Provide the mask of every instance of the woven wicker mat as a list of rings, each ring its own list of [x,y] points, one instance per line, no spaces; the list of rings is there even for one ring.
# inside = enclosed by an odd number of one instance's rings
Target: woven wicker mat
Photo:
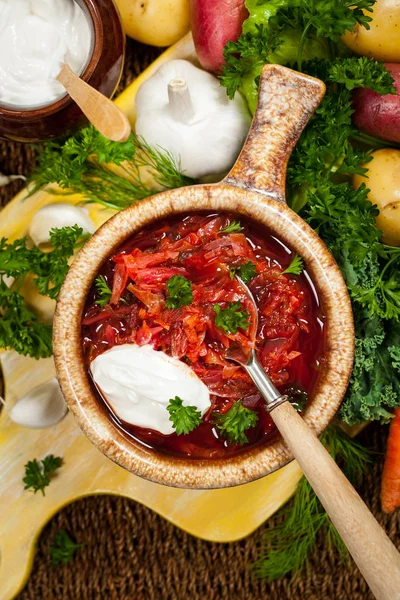
[[[252,574],[251,565],[256,560],[263,532],[277,523],[280,516],[271,519],[255,533],[244,540],[230,544],[218,544],[201,541],[183,532],[150,510],[131,500],[110,496],[97,496],[80,500],[67,507],[54,517],[40,536],[37,553],[29,582],[20,596],[20,600],[168,600],[204,599],[211,600],[371,600],[372,596],[354,564],[341,562],[337,552],[328,548],[323,538],[318,539],[317,548],[311,557],[306,571],[294,580],[286,577],[271,584],[258,580]],[[371,426],[361,436],[362,441],[377,452],[375,462],[359,491],[395,543],[400,549],[400,512],[387,518],[380,512],[379,493],[386,429],[378,426]],[[0,142],[0,172],[27,174],[33,166],[35,154],[33,146]],[[49,562],[48,551],[53,537],[62,528],[66,529],[76,541],[87,543],[69,564],[53,568]],[[160,50],[129,42],[124,75],[121,87],[126,85],[158,55]],[[5,204],[18,191],[20,184],[16,182],[0,190],[0,203]]]

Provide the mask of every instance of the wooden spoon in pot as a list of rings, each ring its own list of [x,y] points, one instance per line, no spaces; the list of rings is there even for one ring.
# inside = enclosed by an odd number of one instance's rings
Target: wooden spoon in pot
[[[64,63],[57,79],[64,87],[73,100],[77,103],[80,108],[92,125],[105,137],[116,142],[123,142],[127,140],[131,132],[131,127],[127,118],[117,106],[109,99],[85,82],[73,72],[69,66]]]
[[[225,357],[238,363],[245,369],[266,401],[268,411],[282,436],[325,509],[375,596],[379,600],[400,600],[400,555],[377,521],[318,438],[290,403],[288,396],[282,395],[273,384],[258,361],[253,349],[249,355],[244,353],[240,346],[234,345],[227,350]],[[241,278],[236,276],[252,303],[252,331],[255,338],[258,322],[258,310],[251,292]]]

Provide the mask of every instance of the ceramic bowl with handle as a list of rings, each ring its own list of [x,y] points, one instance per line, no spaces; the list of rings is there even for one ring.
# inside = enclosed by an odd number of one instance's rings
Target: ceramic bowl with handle
[[[91,56],[81,77],[86,82],[106,96],[111,98],[118,85],[122,73],[125,48],[125,37],[118,11],[113,0],[76,0],[87,16],[92,32],[93,39]],[[0,103],[0,137],[10,140],[25,142],[43,141],[59,137],[70,133],[87,123],[86,119],[77,104],[66,94],[54,102],[47,105],[24,109]]]
[[[256,447],[226,459],[208,460],[180,458],[147,448],[126,435],[112,423],[96,397],[84,363],[81,344],[81,321],[87,295],[104,261],[125,241],[144,227],[169,216],[204,211],[227,212],[246,217],[264,226],[274,235],[303,257],[307,270],[316,286],[326,319],[325,364],[310,403],[303,416],[318,435],[327,427],[342,401],[352,369],[354,349],[354,332],[351,306],[346,286],[339,269],[325,245],[313,230],[286,205],[285,198],[286,167],[291,152],[303,129],[322,99],[325,90],[323,82],[280,66],[266,65],[261,75],[258,105],[247,141],[233,169],[220,184],[199,185],[161,192],[120,212],[104,224],[85,245],[77,256],[66,278],[58,300],[54,324],[54,352],[57,375],[68,406],[84,433],[109,458],[137,475],[162,484],[190,488],[217,488],[243,484],[264,476],[283,466],[292,458],[283,441],[279,437],[267,445]]]

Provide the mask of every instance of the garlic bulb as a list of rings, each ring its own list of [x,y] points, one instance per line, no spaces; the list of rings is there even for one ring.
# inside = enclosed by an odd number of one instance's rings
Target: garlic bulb
[[[67,408],[57,380],[54,378],[49,381],[35,388],[19,399],[9,412],[9,416],[13,422],[24,427],[37,429],[50,427],[60,421],[67,414]]]
[[[25,177],[21,175],[10,175],[8,176],[1,173],[0,174],[0,187],[3,187],[16,180],[21,180],[26,181],[26,177]]]
[[[83,229],[83,233],[87,233],[92,234],[95,230],[94,224],[84,209],[78,206],[66,203],[54,203],[42,207],[34,214],[29,227],[29,235],[36,246],[50,242],[50,233],[51,229],[77,225]]]
[[[216,77],[196,67],[187,60],[173,60],[160,67],[153,76],[140,87],[136,97],[136,108],[137,112],[136,133],[144,138],[146,142],[152,146],[158,146],[170,152],[185,175],[198,179],[205,177],[217,180],[233,166],[246,138],[251,122],[251,118],[244,100],[238,92],[232,101],[227,97],[226,92]]]
[[[11,288],[15,280],[15,278],[11,276],[7,276],[3,274],[1,276],[0,274],[0,278],[4,283],[7,287]]]

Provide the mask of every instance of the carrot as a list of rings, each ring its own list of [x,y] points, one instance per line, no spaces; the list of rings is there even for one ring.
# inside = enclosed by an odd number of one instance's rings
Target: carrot
[[[387,448],[383,472],[381,490],[381,500],[382,508],[385,513],[390,513],[400,506],[400,408],[394,409],[394,417],[391,422],[387,444]]]

